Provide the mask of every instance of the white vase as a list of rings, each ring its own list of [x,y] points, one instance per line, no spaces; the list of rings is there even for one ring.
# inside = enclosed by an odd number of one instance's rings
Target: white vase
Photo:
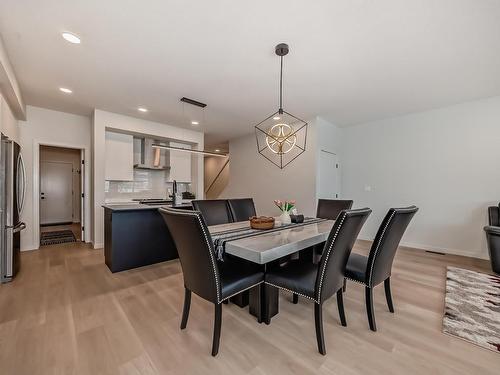
[[[286,225],[291,223],[291,220],[289,212],[285,211],[284,210],[280,216],[280,222],[283,224],[281,225]]]

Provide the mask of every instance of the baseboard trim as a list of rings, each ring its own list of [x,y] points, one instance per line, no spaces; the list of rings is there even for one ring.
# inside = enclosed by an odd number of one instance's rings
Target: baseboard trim
[[[416,250],[425,251],[442,254],[456,255],[461,256],[472,258],[482,259],[489,260],[489,255],[488,257],[487,251],[476,250],[472,251],[467,251],[460,249],[456,249],[427,245],[408,242],[401,242],[399,246],[403,247]],[[373,242],[373,239],[365,238],[362,237],[358,240]]]
[[[20,250],[23,252],[25,251],[29,251],[38,250],[39,248],[39,246],[36,246],[32,244],[31,245],[24,247]]]
[[[92,244],[94,249],[100,249],[104,248],[104,243],[94,243]]]

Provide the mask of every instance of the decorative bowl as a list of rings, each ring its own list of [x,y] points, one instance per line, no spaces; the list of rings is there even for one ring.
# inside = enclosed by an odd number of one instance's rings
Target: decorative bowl
[[[261,217],[252,216],[254,217],[250,217],[250,224],[251,228],[255,229],[266,230],[274,228],[275,223],[275,219],[273,217],[259,216]]]

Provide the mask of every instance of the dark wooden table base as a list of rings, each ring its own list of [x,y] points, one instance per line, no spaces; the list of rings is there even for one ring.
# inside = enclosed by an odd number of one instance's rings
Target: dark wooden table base
[[[271,318],[279,313],[279,290],[276,288],[261,283],[261,284],[251,289],[249,295],[249,310],[250,314],[256,317],[259,323],[265,322],[266,324],[270,324]]]

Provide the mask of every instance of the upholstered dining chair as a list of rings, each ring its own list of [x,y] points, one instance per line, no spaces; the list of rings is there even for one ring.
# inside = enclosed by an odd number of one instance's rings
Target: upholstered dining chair
[[[265,276],[266,291],[270,288],[278,288],[301,296],[314,302],[315,320],[317,343],[319,352],[325,356],[326,350],[324,338],[322,311],[324,301],[336,294],[341,324],[347,326],[344,312],[342,287],[344,278],[345,267],[351,251],[360,230],[372,210],[368,208],[354,210],[345,210],[341,211],[331,230],[324,247],[324,253],[320,263],[316,264],[303,259],[292,260],[284,264],[268,269]],[[267,297],[269,292],[264,292]]]
[[[191,297],[192,292],[215,305],[214,330],[213,334],[212,355],[217,356],[219,346],[222,318],[222,303],[229,298],[260,284],[264,281],[264,274],[257,265],[229,260],[221,264],[216,261],[212,240],[204,220],[200,212],[182,210],[170,208],[160,208],[159,210],[171,234],[178,252],[184,279],[185,294],[182,318],[180,329],[186,329],[190,309]]]
[[[346,279],[365,285],[365,300],[367,313],[370,329],[376,332],[376,324],[373,303],[373,288],[384,281],[385,293],[388,306],[390,312],[394,314],[394,310],[391,292],[390,281],[393,260],[401,239],[414,215],[419,209],[415,206],[411,206],[404,208],[391,208],[386,215],[380,226],[370,250],[369,257],[354,253],[351,253],[346,268]]]
[[[252,198],[242,198],[238,199],[228,199],[228,203],[232,217],[232,220],[235,222],[248,221],[251,216],[256,216],[256,212],[254,202]]]
[[[331,220],[335,220],[341,211],[347,209],[351,209],[353,204],[353,200],[323,199],[318,199],[316,217]],[[312,252],[310,249],[303,252],[303,256],[308,257],[314,262],[319,262],[322,252],[323,248],[323,244],[320,244],[313,247]],[[294,295],[293,302],[297,304],[298,297]]]
[[[199,211],[202,215],[207,226],[229,223],[233,221],[227,200],[193,200],[192,203],[194,210]]]
[[[338,215],[342,210],[351,209],[353,204],[353,200],[342,200],[334,199],[336,200],[326,199],[318,199],[317,210],[316,217],[321,218],[327,219],[334,220],[336,219]]]
[[[486,235],[488,250],[492,269],[494,273],[500,274],[500,205],[498,206],[492,206],[488,207],[489,225],[484,227]]]

